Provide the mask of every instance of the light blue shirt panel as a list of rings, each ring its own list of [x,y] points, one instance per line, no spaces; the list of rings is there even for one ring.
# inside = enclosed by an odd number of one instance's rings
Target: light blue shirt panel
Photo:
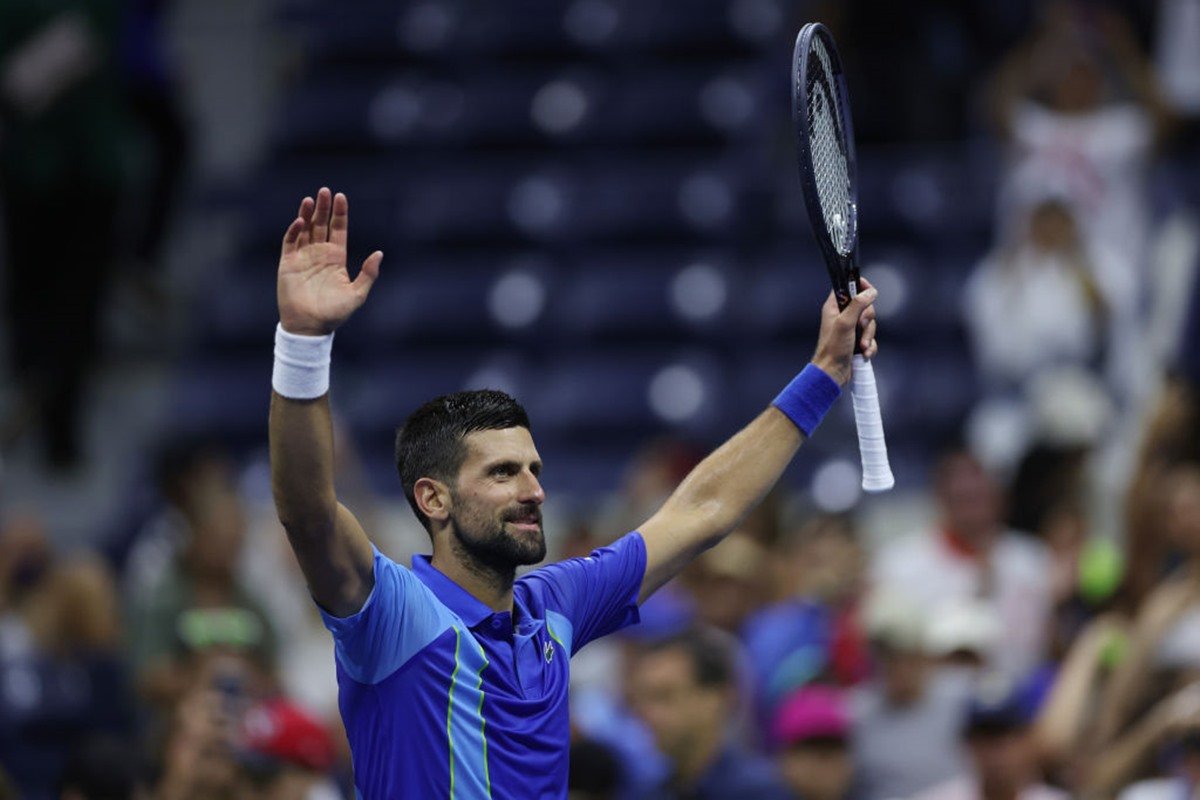
[[[374,547],[374,587],[361,609],[353,615],[342,618],[336,617],[319,608],[324,624],[334,637],[336,657],[347,675],[359,683],[373,685],[385,679],[456,623],[457,619],[412,572],[382,554]]]

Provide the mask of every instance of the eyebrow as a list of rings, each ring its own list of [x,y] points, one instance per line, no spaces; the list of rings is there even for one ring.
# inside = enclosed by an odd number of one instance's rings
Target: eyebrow
[[[490,472],[495,469],[501,467],[511,467],[520,470],[523,463],[515,459],[508,458],[506,459],[499,459],[485,464],[483,468],[485,472]],[[543,462],[539,459],[535,459],[529,463],[530,471],[536,475],[542,470]]]

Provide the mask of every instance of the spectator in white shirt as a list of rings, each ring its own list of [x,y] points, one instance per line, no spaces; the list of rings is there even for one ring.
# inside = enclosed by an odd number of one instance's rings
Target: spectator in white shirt
[[[871,566],[873,586],[911,599],[928,613],[975,600],[991,608],[1000,623],[1000,634],[990,666],[1012,676],[1022,676],[1041,662],[1046,645],[1052,600],[1052,564],[1044,544],[1003,526],[1003,499],[999,488],[975,457],[965,450],[955,449],[942,456],[934,477],[934,489],[941,517],[933,529],[886,543],[876,554]]]

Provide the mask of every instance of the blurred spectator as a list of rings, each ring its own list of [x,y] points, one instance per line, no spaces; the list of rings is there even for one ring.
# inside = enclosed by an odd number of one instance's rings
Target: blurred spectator
[[[329,734],[320,722],[287,700],[273,699],[254,705],[243,716],[237,747],[237,755],[244,777],[241,797],[251,800],[336,800],[341,794],[327,776],[335,763],[335,746]]]
[[[1041,662],[1047,641],[1052,599],[1052,564],[1044,545],[1023,534],[1003,527],[1003,503],[1000,488],[974,457],[962,449],[953,449],[942,456],[934,472],[934,490],[941,516],[936,529],[887,543],[876,554],[871,568],[875,588],[911,598],[927,611],[979,598],[990,605],[1002,623],[993,666],[1013,676],[1022,676]]]
[[[234,658],[212,658],[202,665],[191,678],[174,709],[169,731],[163,741],[160,774],[153,795],[164,800],[206,800],[238,796],[241,775],[234,755],[240,721],[251,699],[245,666]]]
[[[1178,558],[1177,545],[1166,536],[1167,515],[1162,493],[1167,474],[1181,462],[1200,462],[1200,404],[1195,386],[1177,378],[1166,383],[1147,423],[1125,504],[1124,522],[1127,545],[1129,588],[1134,603],[1140,605]]]
[[[733,642],[725,635],[710,629],[696,629],[645,646],[632,666],[629,690],[633,709],[651,729],[659,748],[671,763],[672,772],[665,784],[645,797],[650,798],[693,798],[697,800],[768,800],[790,796],[769,761],[735,742],[733,721],[739,706],[736,654]]]
[[[1185,559],[1176,572],[1153,591],[1142,605],[1134,625],[1128,657],[1122,661],[1110,685],[1104,704],[1098,734],[1101,742],[1109,742],[1169,687],[1200,676],[1200,584],[1196,579],[1200,563],[1200,465],[1189,463],[1174,467],[1165,477],[1160,487],[1159,501],[1164,509],[1165,538]]]
[[[0,202],[4,216],[7,316],[17,392],[0,436],[7,443],[34,421],[39,427],[46,459],[56,467],[74,467],[83,454],[82,428],[86,381],[100,347],[100,313],[117,248],[118,202],[127,170],[124,162],[127,121],[116,74],[120,8],[118,0],[10,0],[0,5],[0,122],[5,130],[0,142]],[[62,235],[68,223],[71,235]]]
[[[1173,796],[1191,796],[1200,782],[1200,685],[1191,683],[1161,700],[1107,748],[1092,752],[1081,787],[1088,793],[1107,796],[1132,783],[1129,792],[1132,796],[1164,797],[1171,791]],[[1148,779],[1134,783],[1139,776]]]
[[[186,678],[185,669],[188,654],[215,647],[253,655],[265,669],[272,669],[277,645],[271,623],[259,604],[240,585],[235,574],[245,534],[243,511],[236,495],[218,494],[206,500],[195,512],[194,529],[169,572],[150,593],[135,598],[132,614],[131,650],[142,694],[151,702],[166,708],[172,704]]]
[[[743,636],[755,680],[760,719],[769,722],[780,699],[809,681],[823,678],[842,685],[850,685],[864,678],[868,667],[865,641],[858,620],[858,605],[864,582],[864,556],[850,521],[843,516],[818,516],[804,522],[783,536],[766,565],[775,575],[777,602],[753,614],[743,626]]]
[[[646,645],[666,640],[692,627],[695,617],[690,598],[677,588],[678,581],[672,581],[640,606],[640,622],[627,628],[618,635],[593,643],[572,659],[570,700],[572,728],[590,740],[610,749],[621,763],[621,800],[638,800],[649,795],[665,781],[671,770],[669,760],[658,751],[654,735],[632,707],[632,689],[641,651]],[[606,666],[611,671],[603,680],[598,680],[598,670]],[[602,664],[597,664],[595,654],[589,654],[593,647],[600,648]],[[577,663],[584,666],[585,674],[577,675]]]
[[[637,452],[625,472],[618,493],[619,500],[610,513],[606,515],[599,527],[605,530],[632,530],[656,511],[705,454],[682,442],[668,438],[658,438],[647,443]]]
[[[124,663],[118,651],[120,632],[114,587],[107,568],[87,558],[61,559],[54,553],[37,519],[29,516],[10,521],[0,533],[0,764],[10,775],[26,799],[53,798],[70,755],[94,733],[131,734],[133,705]]]
[[[735,531],[715,547],[703,553],[682,572],[680,582],[693,599],[697,617],[700,622],[734,634],[740,631],[746,618],[762,604],[770,588],[762,579],[768,556],[765,548],[746,533]]]
[[[846,700],[839,688],[822,686],[811,686],[797,690],[783,702],[774,721],[773,737],[777,750],[776,761],[789,788],[802,800],[847,800],[851,795],[853,765],[849,743],[850,722]]]
[[[621,784],[620,764],[616,755],[607,747],[597,742],[586,740],[577,740],[571,745],[568,781],[568,800],[616,800],[618,788]]]
[[[1096,725],[1103,702],[1107,683],[1122,659],[1128,657],[1130,619],[1122,613],[1111,612],[1095,619],[1076,637],[1063,658],[1045,702],[1039,712],[1033,729],[1040,760],[1054,776],[1058,776],[1066,786],[1079,785],[1090,761],[1095,755]]]
[[[129,108],[148,143],[145,154],[149,162],[142,190],[135,199],[141,223],[131,252],[142,270],[160,266],[167,234],[179,196],[187,161],[189,132],[176,95],[177,83],[170,57],[166,51],[166,37],[163,30],[165,13],[171,4],[170,0],[125,0],[121,57],[125,91]]]
[[[865,800],[880,800],[908,795],[960,775],[966,770],[957,740],[970,686],[950,673],[937,673],[928,653],[929,630],[924,613],[904,597],[880,592],[871,598],[865,621],[878,674],[852,694],[853,746],[857,794]],[[966,650],[969,645],[944,635],[940,644],[949,654]]]
[[[992,392],[1021,391],[1038,373],[1067,365],[1079,366],[1103,375],[1104,355],[1109,349],[1112,301],[1130,288],[1114,282],[1122,271],[1102,263],[1110,254],[1090,248],[1080,235],[1076,214],[1065,199],[1049,195],[1033,204],[1013,240],[1001,243],[976,269],[966,289],[964,316],[972,336],[976,364]]]
[[[1145,184],[1150,153],[1155,137],[1165,124],[1165,108],[1153,75],[1126,20],[1114,8],[1064,0],[1043,5],[1040,23],[1029,39],[1014,50],[1002,65],[995,82],[997,111],[1002,127],[1013,143],[1013,158],[1002,209],[1012,223],[1029,207],[1029,199],[1052,189],[1063,193],[1084,224],[1081,235],[1091,253],[1103,246],[1113,252],[1127,276],[1112,284],[1136,288],[1141,284],[1131,279],[1143,273],[1149,212]],[[1131,294],[1121,298],[1136,308],[1137,297]],[[1112,309],[1119,316],[1124,309]]]
[[[122,591],[127,605],[155,590],[170,572],[179,552],[185,546],[205,508],[235,493],[234,466],[231,456],[217,443],[202,439],[185,438],[166,443],[158,455],[155,465],[154,481],[163,505],[136,534],[124,559]]]
[[[987,798],[1011,798],[1015,800],[1064,800],[1071,795],[1046,785],[1040,779],[1035,748],[1030,731],[1031,713],[1019,691],[1003,676],[990,676],[993,680],[983,680],[971,704],[961,733],[973,765],[971,774],[939,785],[913,796],[913,800],[971,800]]]

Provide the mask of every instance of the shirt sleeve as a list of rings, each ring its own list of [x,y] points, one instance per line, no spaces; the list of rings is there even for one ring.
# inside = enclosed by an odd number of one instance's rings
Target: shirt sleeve
[[[595,550],[587,557],[571,559],[547,566],[530,573],[525,579],[539,586],[544,596],[547,611],[561,614],[572,627],[570,651],[573,656],[588,642],[639,622],[638,597],[646,570],[646,550],[641,534],[635,531],[625,535],[609,546]]]
[[[452,624],[447,615],[441,611],[426,588],[410,571],[385,556],[376,548],[374,552],[374,587],[361,609],[349,617],[335,617],[318,606],[323,622],[334,638],[336,659],[345,673],[359,683],[368,684],[378,683],[396,671],[414,655],[431,643]]]

